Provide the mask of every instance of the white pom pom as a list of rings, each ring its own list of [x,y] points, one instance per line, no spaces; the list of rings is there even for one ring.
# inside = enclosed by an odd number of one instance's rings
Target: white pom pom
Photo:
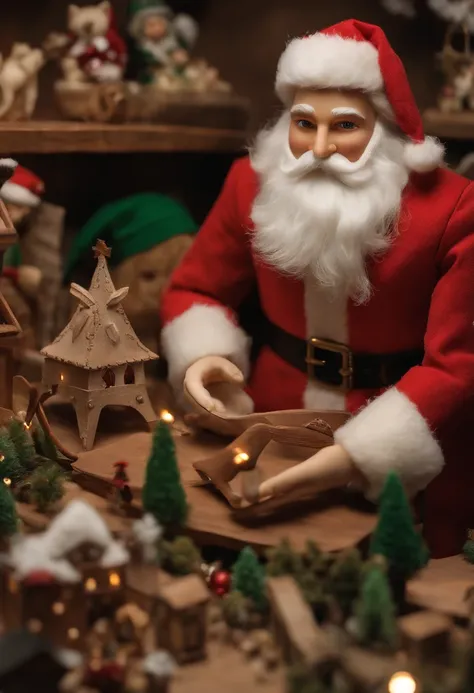
[[[404,155],[404,161],[407,167],[412,171],[423,173],[429,172],[437,168],[442,165],[444,158],[444,146],[437,139],[430,137],[426,137],[424,141],[419,143],[410,142],[405,146]]]

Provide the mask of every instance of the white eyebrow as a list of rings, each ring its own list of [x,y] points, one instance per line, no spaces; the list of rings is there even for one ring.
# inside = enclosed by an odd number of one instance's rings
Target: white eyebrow
[[[365,120],[365,118],[362,113],[355,109],[350,107],[340,107],[332,110],[332,115],[335,116],[350,115],[354,116],[354,115],[364,120]]]
[[[304,103],[295,105],[291,108],[291,114],[296,114],[294,113],[303,114],[314,115],[315,113],[315,109],[311,106],[308,104],[302,104]]]

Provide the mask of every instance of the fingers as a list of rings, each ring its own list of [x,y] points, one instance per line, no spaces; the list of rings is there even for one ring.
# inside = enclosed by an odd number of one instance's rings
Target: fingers
[[[244,377],[240,369],[231,362],[226,359],[221,359],[221,363],[219,365],[219,380],[223,380],[227,382],[231,382],[235,383],[240,384],[244,382]]]
[[[219,400],[211,396],[209,392],[201,382],[197,380],[194,380],[190,382],[185,381],[185,390],[188,396],[201,407],[210,412],[223,413],[225,410],[223,403]]]

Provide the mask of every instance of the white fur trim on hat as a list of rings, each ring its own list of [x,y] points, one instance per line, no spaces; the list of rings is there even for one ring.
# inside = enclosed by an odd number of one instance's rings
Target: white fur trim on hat
[[[411,170],[420,173],[425,173],[433,170],[437,168],[443,163],[444,155],[444,147],[440,141],[432,137],[426,137],[423,142],[418,143],[410,142],[406,144],[404,151],[404,161],[407,167]]]
[[[382,490],[387,474],[394,470],[399,476],[408,494],[412,497],[425,488],[440,472],[444,464],[443,453],[427,423],[414,403],[403,393],[394,387],[375,399],[335,432],[335,441],[347,450],[353,461],[369,483],[368,496],[375,501]]]
[[[369,92],[383,91],[384,83],[378,60],[378,53],[375,47],[369,43],[343,38],[339,36],[317,33],[309,37],[293,39],[288,45],[280,59],[277,71],[276,90],[279,97],[287,105],[291,103],[294,92],[299,88],[334,88],[359,89]]]
[[[14,183],[7,181],[2,187],[0,191],[0,198],[5,202],[30,207],[36,207],[41,203],[41,198],[35,195],[26,188]]]

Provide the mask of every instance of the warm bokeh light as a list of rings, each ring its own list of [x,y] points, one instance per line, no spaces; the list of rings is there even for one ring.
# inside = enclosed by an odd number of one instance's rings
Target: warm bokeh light
[[[235,454],[233,460],[236,465],[239,465],[244,464],[249,461],[250,458],[248,454],[243,451],[239,449],[235,449]]]
[[[162,412],[161,413],[160,417],[162,421],[169,424],[173,424],[175,420],[174,416],[168,411],[166,410]]]
[[[5,456],[4,455],[0,453],[0,462],[3,462],[5,460]]]
[[[80,634],[78,629],[76,628],[70,628],[68,631],[68,638],[71,640],[76,640],[79,638]]]
[[[392,676],[389,683],[388,688],[389,693],[416,693],[417,685],[415,680],[412,675],[406,672],[398,672]]]
[[[3,480],[4,484],[8,487],[10,487],[12,483],[11,479],[7,477],[6,476]]]
[[[85,587],[86,591],[91,592],[95,591],[97,588],[97,581],[93,578],[88,578],[85,583]]]
[[[41,621],[37,619],[30,619],[27,623],[27,629],[32,633],[39,633],[43,629],[43,625]]]
[[[109,575],[109,583],[111,587],[119,587],[121,584],[121,579],[119,574],[115,572],[111,572]]]
[[[60,380],[63,381],[64,381],[64,374],[61,374],[60,376]]]
[[[65,607],[64,603],[60,602],[55,602],[52,607],[52,610],[55,615],[63,615],[65,612]]]

